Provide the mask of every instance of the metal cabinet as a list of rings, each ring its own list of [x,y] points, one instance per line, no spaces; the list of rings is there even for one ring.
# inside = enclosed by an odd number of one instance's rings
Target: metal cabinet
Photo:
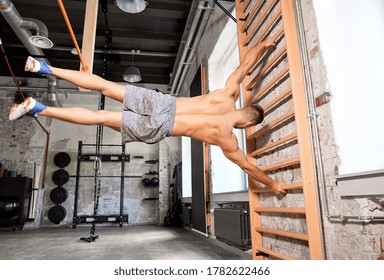
[[[21,230],[28,219],[28,215],[29,207],[31,202],[30,200],[32,188],[32,179],[27,177],[18,177],[14,178],[0,178],[0,227],[11,227],[15,230]]]

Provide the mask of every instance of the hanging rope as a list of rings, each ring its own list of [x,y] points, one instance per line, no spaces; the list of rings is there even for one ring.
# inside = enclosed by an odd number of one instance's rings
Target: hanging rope
[[[99,238],[95,235],[96,227],[96,221],[98,210],[101,188],[101,157],[103,137],[103,128],[102,124],[97,126],[96,143],[96,157],[94,162],[95,178],[94,201],[94,208],[93,219],[89,237],[83,237],[79,239],[88,242],[92,242]],[[102,11],[104,15],[105,23],[105,40],[104,51],[103,68],[102,77],[106,79],[107,71],[107,59],[109,48],[109,44],[111,40],[111,34],[108,23],[107,13],[108,11],[106,1],[101,1]],[[105,106],[105,97],[102,93],[100,95],[98,110],[104,110]]]
[[[44,189],[45,183],[45,179],[47,166],[48,158],[48,151],[50,139],[50,134],[48,130],[44,127],[38,119],[34,118],[35,120],[38,124],[43,130],[46,134],[47,136],[45,153],[44,158],[43,177],[42,182],[42,186]],[[1,38],[0,39],[0,47],[5,60],[12,77],[16,87],[23,100],[27,99],[26,98],[23,93],[15,76],[7,56],[5,50],[4,46],[3,46]]]
[[[68,29],[73,42],[82,65],[81,71],[86,72],[90,69],[89,68],[85,63],[83,59],[83,57],[79,47],[74,33],[69,19],[67,14],[63,2],[62,4],[62,0],[58,0],[58,3],[62,13],[64,19]]]
[[[96,222],[98,211],[99,202],[101,186],[102,167],[101,158],[100,156],[96,156],[94,161],[93,166],[95,173],[95,180],[94,201],[94,208],[92,224],[89,237],[81,237],[80,240],[88,242],[88,243],[96,241],[97,240],[99,236],[95,236],[96,226]]]

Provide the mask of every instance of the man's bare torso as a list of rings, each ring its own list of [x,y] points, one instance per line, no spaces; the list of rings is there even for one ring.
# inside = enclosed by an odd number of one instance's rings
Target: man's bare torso
[[[199,96],[191,98],[177,98],[176,105],[176,111],[174,128],[171,136],[186,136],[203,141],[209,144],[217,145],[223,148],[231,144],[232,135],[232,131],[234,124],[234,120],[233,116],[236,111],[234,97],[223,94],[222,90],[218,90],[206,95]],[[237,149],[237,140],[235,144]]]

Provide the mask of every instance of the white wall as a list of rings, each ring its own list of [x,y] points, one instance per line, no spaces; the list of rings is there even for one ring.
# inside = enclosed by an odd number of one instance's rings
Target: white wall
[[[229,20],[220,36],[208,61],[208,74],[209,90],[211,91],[218,89],[223,88],[228,77],[239,65],[239,58],[237,32],[236,24],[231,20]],[[219,147],[210,145],[211,173],[212,193],[220,193],[246,190],[246,186],[247,186],[245,174],[240,168],[225,157]],[[238,130],[234,129],[233,131],[236,135],[239,141],[239,145],[243,150],[243,130]],[[238,100],[237,107],[242,106]]]
[[[180,92],[178,96],[186,97],[190,96],[189,89],[197,70],[201,65],[201,60],[208,58],[209,91],[211,91],[217,88],[222,88],[228,75],[238,66],[238,61],[234,62],[231,54],[237,54],[237,32],[235,23],[227,17],[221,9],[215,6],[213,10],[203,36],[200,41],[196,55],[190,67],[187,75]],[[183,166],[182,170],[183,180],[183,198],[189,198],[192,196],[191,183],[191,160],[190,139],[182,137],[182,160]],[[216,173],[216,178],[225,178],[220,176],[226,174],[230,174],[229,178],[236,177],[236,172],[227,172],[226,167],[220,167]],[[231,2],[226,9],[233,10],[233,4]],[[217,53],[213,55],[215,49],[220,49],[222,53]],[[212,75],[217,76],[220,80],[215,80]],[[217,38],[227,36],[225,40]],[[222,154],[222,151],[216,151],[217,154]],[[219,75],[218,70],[224,70]],[[234,184],[226,184],[226,186],[231,186]],[[231,24],[231,29],[226,28]],[[238,187],[240,184],[236,184]]]
[[[192,179],[191,174],[192,176],[191,165],[191,139],[187,137],[181,137],[182,145],[182,196],[183,198],[187,198],[192,197]]]
[[[384,146],[382,142],[384,135],[384,92],[383,88],[384,72],[384,1],[380,0],[313,0],[317,21],[321,48],[326,68],[332,99],[331,103],[336,142],[339,147],[339,154],[341,161],[340,174],[344,174],[374,170],[384,168]]]

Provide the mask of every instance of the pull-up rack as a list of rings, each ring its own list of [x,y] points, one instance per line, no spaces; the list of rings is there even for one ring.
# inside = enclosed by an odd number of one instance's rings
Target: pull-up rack
[[[125,163],[130,161],[130,155],[125,155],[125,145],[103,144],[99,146],[106,147],[121,147],[121,153],[83,153],[83,147],[96,147],[96,144],[84,144],[79,140],[77,162],[76,176],[69,176],[76,178],[74,203],[73,224],[73,229],[79,224],[88,223],[119,223],[119,227],[123,227],[123,223],[128,223],[128,214],[123,214],[124,200],[124,187],[125,178],[141,178],[141,176],[131,176],[125,175]],[[120,198],[119,213],[106,215],[78,215],[79,192],[80,188],[80,178],[93,178],[95,176],[81,175],[81,164],[85,162],[94,162],[97,157],[102,162],[116,163],[121,162],[121,172],[120,176],[112,175],[109,176],[105,175],[99,177],[105,178],[110,177],[121,178],[120,183]]]

